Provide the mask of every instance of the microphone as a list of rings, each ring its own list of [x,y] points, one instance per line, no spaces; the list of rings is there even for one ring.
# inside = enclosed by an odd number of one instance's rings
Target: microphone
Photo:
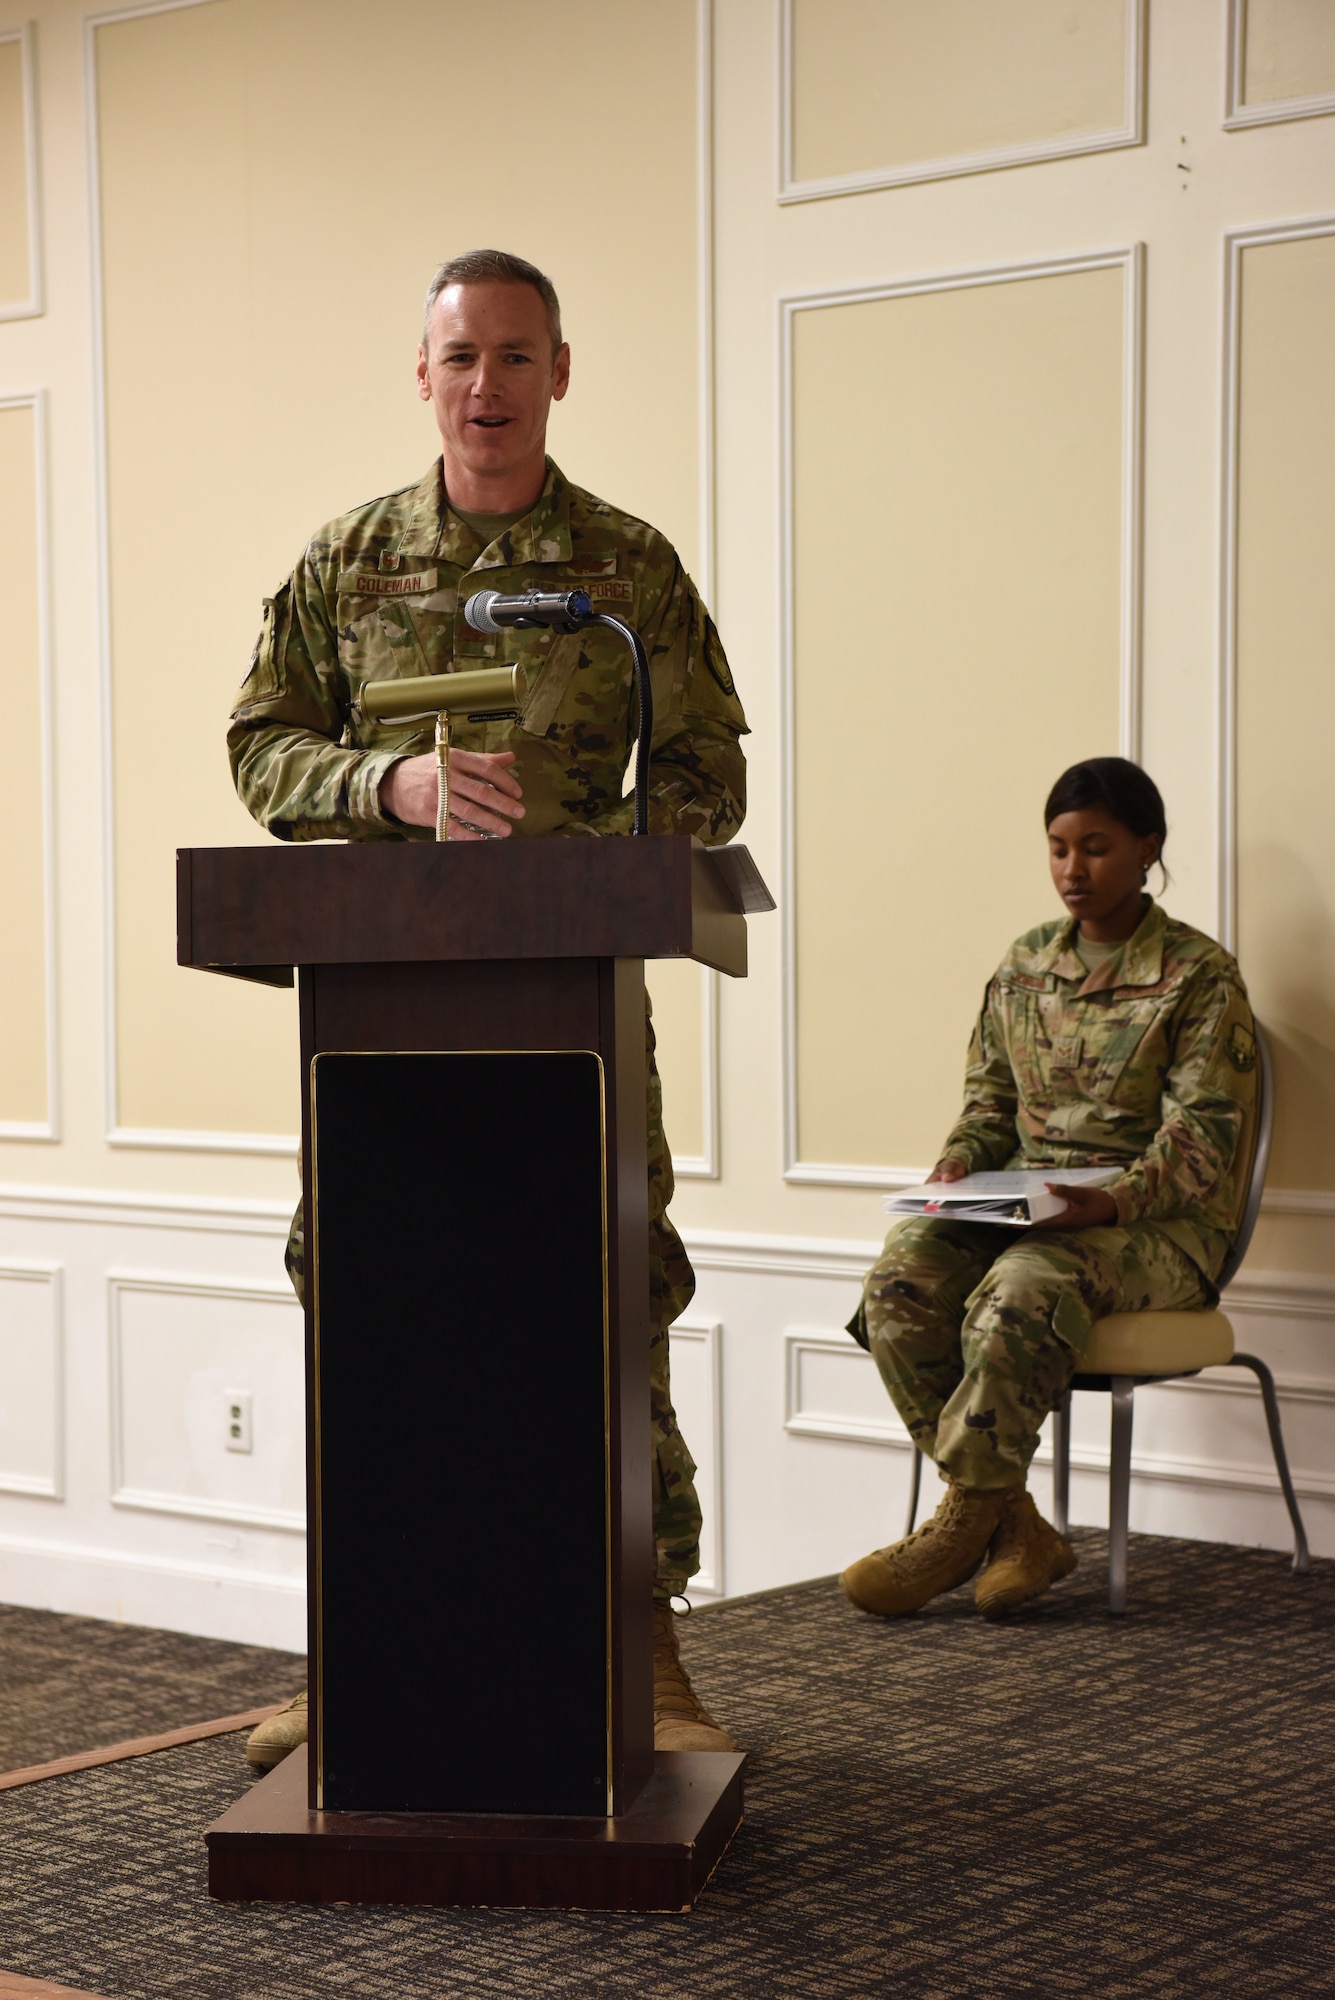
[[[540,627],[568,633],[577,631],[594,617],[590,597],[582,589],[563,592],[532,591],[508,596],[494,590],[482,590],[464,604],[465,621],[476,631],[491,634],[510,628]]]
[[[653,694],[648,659],[643,642],[631,626],[611,614],[595,611],[588,593],[579,589],[567,592],[531,592],[508,595],[490,589],[476,593],[464,605],[464,619],[474,630],[492,635],[510,628],[539,627],[571,634],[591,625],[617,631],[632,650],[637,704],[633,834],[649,834],[649,762],[653,731]]]

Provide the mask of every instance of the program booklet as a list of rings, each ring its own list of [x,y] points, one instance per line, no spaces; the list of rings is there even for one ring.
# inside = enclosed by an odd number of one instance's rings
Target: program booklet
[[[1065,1205],[1060,1197],[1047,1192],[1046,1182],[1097,1187],[1111,1185],[1124,1171],[1120,1167],[1073,1169],[1049,1168],[974,1173],[950,1183],[930,1183],[885,1196],[886,1213],[901,1215],[923,1214],[1023,1228],[1058,1214]]]

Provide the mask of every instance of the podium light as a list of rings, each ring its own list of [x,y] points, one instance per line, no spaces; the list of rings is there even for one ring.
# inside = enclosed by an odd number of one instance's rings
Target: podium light
[[[511,719],[519,713],[518,666],[512,665],[422,677],[366,683],[356,704],[363,717],[380,722],[418,720],[434,715],[437,768],[437,801],[436,840],[447,840],[450,809],[449,759],[451,718],[461,716],[470,721]]]

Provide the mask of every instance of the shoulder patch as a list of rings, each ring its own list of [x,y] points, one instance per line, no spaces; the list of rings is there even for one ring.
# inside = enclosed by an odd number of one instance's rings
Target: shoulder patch
[[[735,684],[715,628],[710,619],[707,629],[705,648],[706,663],[712,676],[725,695],[733,698],[736,693]]]
[[[1245,1074],[1255,1069],[1258,1059],[1257,1045],[1252,1034],[1239,1023],[1234,1023],[1224,1050],[1229,1060],[1237,1072]]]

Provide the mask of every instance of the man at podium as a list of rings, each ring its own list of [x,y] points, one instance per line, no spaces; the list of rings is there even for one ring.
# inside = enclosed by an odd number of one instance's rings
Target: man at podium
[[[622,794],[632,749],[635,709],[628,652],[616,635],[597,628],[566,636],[520,628],[486,635],[467,623],[463,607],[477,591],[579,590],[638,630],[649,657],[655,703],[650,769],[650,830],[724,843],[739,829],[745,812],[744,716],[716,630],[672,546],[650,526],[569,483],[545,452],[549,406],[566,395],[571,361],[551,280],[518,256],[483,249],[446,261],[430,282],[417,367],[418,395],[433,408],[443,452],[420,482],[345,514],[317,531],[291,576],[265,604],[262,630],[228,730],[232,770],[242,802],[279,839],[413,840],[435,838],[438,780],[426,724],[369,722],[354,705],[366,682],[517,662],[524,705],[517,721],[456,722],[451,753],[449,839],[629,834],[634,802]],[[662,1750],[732,1750],[732,1739],[699,1703],[679,1659],[670,1603],[697,1569],[701,1521],[692,1460],[678,1429],[668,1387],[668,1328],[692,1298],[695,1277],[666,1210],[674,1185],[649,1026],[648,1134],[651,1368],[656,1568],[654,1632],[655,1745]],[[250,1762],[268,1769],[307,1736],[304,1694],[250,1738]],[[299,1297],[304,1291],[303,1218],[297,1208],[287,1260]]]

